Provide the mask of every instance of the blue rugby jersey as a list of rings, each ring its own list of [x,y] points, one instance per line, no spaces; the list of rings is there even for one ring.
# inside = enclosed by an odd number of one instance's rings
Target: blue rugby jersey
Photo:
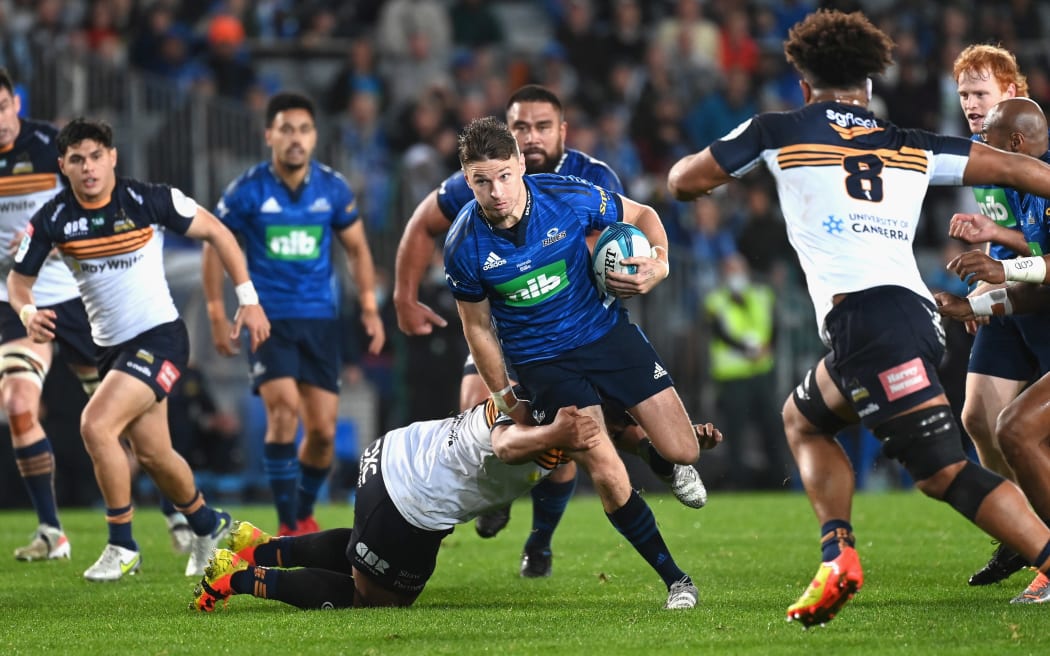
[[[1020,229],[1024,235],[1033,256],[1050,254],[1050,199],[1031,194],[1023,194],[1011,189],[1007,191],[1013,193],[1017,203],[1016,215]],[[1039,159],[1050,165],[1050,151],[1046,151]]]
[[[552,173],[560,175],[577,177],[618,194],[623,194],[624,190],[619,178],[608,165],[578,150],[566,149],[562,157]],[[446,218],[452,222],[463,207],[475,198],[466,181],[462,171],[458,171],[445,179],[439,188],[437,199],[439,207]]]
[[[500,336],[504,355],[513,365],[549,359],[574,348],[594,342],[609,332],[623,316],[618,304],[607,308],[595,282],[586,234],[623,219],[622,197],[581,179],[550,174],[525,175],[527,202],[521,221],[511,230],[493,229],[481,214],[475,200],[467,204],[460,212],[445,239],[446,282],[456,299],[471,302],[490,300],[492,316]]]
[[[338,302],[332,283],[332,242],[334,234],[352,225],[359,218],[355,198],[344,177],[329,167],[312,160],[309,171],[300,189],[294,192],[280,181],[269,162],[258,163],[229,185],[218,204],[215,213],[231,231],[243,238],[249,270],[263,307],[270,319],[300,318],[329,319],[337,315]]]

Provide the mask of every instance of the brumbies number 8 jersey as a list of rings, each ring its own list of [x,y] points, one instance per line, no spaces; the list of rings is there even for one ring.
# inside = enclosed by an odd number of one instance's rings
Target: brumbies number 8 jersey
[[[154,327],[178,319],[178,313],[171,296],[163,266],[161,229],[168,228],[182,235],[187,231],[197,211],[197,203],[176,188],[119,178],[108,202],[97,208],[83,208],[69,189],[64,190],[43,206],[33,217],[15,257],[14,270],[23,275],[35,276],[51,250],[56,247],[75,277],[91,324],[93,340],[100,346],[113,346],[124,342]]]
[[[354,197],[344,177],[329,167],[312,160],[305,182],[294,192],[281,182],[268,162],[260,163],[247,171],[226,189],[216,209],[216,214],[232,232],[242,237],[251,276],[256,285],[262,306],[270,319],[330,319],[336,316],[338,304],[332,285],[332,237],[359,220]]]
[[[902,286],[933,302],[919,272],[912,247],[923,199],[929,185],[960,185],[972,144],[967,139],[937,135],[926,131],[901,129],[880,120],[864,108],[835,102],[815,103],[791,112],[762,114],[746,122],[710,146],[711,154],[726,173],[739,178],[763,161],[776,180],[781,207],[786,221],[789,240],[799,255],[822,334],[824,318],[832,306],[833,296],[885,285]]]
[[[511,230],[494,229],[482,215],[476,200],[464,206],[445,239],[446,282],[457,300],[477,303],[488,297],[505,356],[514,364],[550,359],[573,348],[594,342],[612,329],[620,315],[619,305],[605,306],[595,281],[585,235],[623,219],[622,197],[581,179],[550,174],[524,175],[527,202],[520,222]]]

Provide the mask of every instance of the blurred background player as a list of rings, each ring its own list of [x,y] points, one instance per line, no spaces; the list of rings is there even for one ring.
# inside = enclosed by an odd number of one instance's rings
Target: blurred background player
[[[375,267],[353,194],[342,175],[312,158],[317,142],[314,102],[302,94],[285,92],[274,95],[267,104],[265,139],[272,152],[271,159],[253,166],[228,187],[216,209],[216,215],[243,241],[248,265],[273,328],[271,336],[251,358],[252,385],[264,403],[267,423],[264,444],[264,462],[278,516],[279,534],[288,535],[318,531],[313,509],[319,492],[332,470],[339,398],[339,378],[342,364],[337,345],[341,343],[338,320],[339,300],[333,288],[333,242],[345,249],[358,294],[361,321],[370,340],[367,352],[378,355],[386,339],[375,296]],[[223,278],[217,255],[205,244],[203,259],[203,277],[214,346],[221,355],[231,356],[238,352],[237,337],[231,338],[223,297]],[[304,437],[296,454],[295,438],[301,420]]]
[[[453,174],[419,203],[405,227],[396,255],[394,302],[400,328],[406,335],[428,335],[437,327],[447,327],[447,321],[419,300],[419,289],[439,237],[445,234],[461,209],[474,198],[461,170]],[[537,85],[526,85],[514,92],[506,103],[506,120],[525,159],[526,174],[553,173],[578,177],[615,193],[622,194],[624,189],[616,173],[604,163],[580,151],[565,147],[567,126],[560,98],[547,88]],[[574,463],[568,463],[531,490],[533,514],[531,530],[523,551],[520,572],[525,577],[549,576],[551,572],[551,541],[555,530],[575,489],[577,471]],[[659,455],[636,426],[628,424],[617,444],[628,451],[637,453],[661,478],[669,483],[677,496],[692,507],[699,507],[701,491],[707,496],[698,475],[692,467],[680,467],[668,462]],[[470,408],[489,396],[472,358],[467,357],[460,392],[460,409]],[[508,524],[510,516],[510,505],[479,515],[475,530],[484,538],[493,537]],[[513,368],[508,368],[513,380]]]
[[[9,302],[6,285],[0,285],[0,394],[10,428],[15,461],[37,515],[38,526],[29,544],[14,550],[16,559],[28,561],[70,557],[70,543],[60,524],[54,488],[55,463],[51,444],[38,418],[44,381],[52,363],[54,344],[33,342]],[[58,167],[58,152],[55,146],[57,129],[49,124],[19,117],[23,105],[7,71],[0,69],[0,180],[0,272],[5,280],[13,265],[13,252],[9,246],[16,246],[35,211],[65,187],[65,180]],[[50,308],[63,317],[62,327],[57,336],[65,360],[77,373],[87,388],[97,385],[98,379],[93,358],[95,349],[76,283],[70,271],[56,255],[45,260],[33,290],[41,306]]]

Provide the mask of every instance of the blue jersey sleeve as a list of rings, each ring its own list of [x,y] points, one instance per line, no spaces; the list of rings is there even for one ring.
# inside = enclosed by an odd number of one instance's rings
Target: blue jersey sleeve
[[[438,188],[437,199],[438,205],[442,213],[450,222],[454,221],[459,213],[468,203],[474,199],[473,193],[466,182],[462,171],[458,171],[447,178]]]
[[[250,191],[246,173],[240,176],[228,185],[215,208],[215,215],[235,234],[243,233],[245,228],[245,219],[249,213],[245,211],[250,197]]]
[[[446,285],[456,299],[470,302],[479,302],[485,298],[486,294],[479,277],[479,261],[477,257],[477,246],[473,229],[473,222],[483,220],[474,216],[473,208],[477,205],[473,204],[461,211],[446,236],[444,251],[444,260]]]
[[[332,225],[336,231],[340,231],[352,225],[360,217],[356,199],[346,180],[339,174],[333,177],[333,183],[331,193],[334,208]]]

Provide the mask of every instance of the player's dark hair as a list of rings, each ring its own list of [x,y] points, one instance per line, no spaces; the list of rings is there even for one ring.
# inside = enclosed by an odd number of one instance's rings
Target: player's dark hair
[[[6,68],[0,68],[0,89],[7,89],[13,97],[16,93],[15,90],[13,80]]]
[[[460,135],[458,141],[458,151],[460,163],[464,166],[469,163],[490,160],[507,160],[518,155],[518,147],[517,142],[505,123],[494,117],[483,117],[474,120],[469,123]]]
[[[271,126],[277,114],[292,109],[301,109],[307,111],[310,115],[312,119],[316,118],[315,106],[312,100],[303,94],[292,92],[281,92],[271,97],[267,104],[265,115],[266,126]]]
[[[531,102],[538,102],[550,104],[557,109],[559,115],[563,115],[563,106],[558,96],[547,88],[536,84],[529,84],[521,87],[514,92],[507,101],[506,109],[509,110],[512,105],[516,103]]]
[[[892,62],[893,41],[883,32],[875,26],[860,12],[845,13],[835,10],[818,10],[792,27],[784,47],[786,58],[812,86],[830,88],[850,88],[864,85],[867,77],[883,72]]]
[[[56,146],[60,156],[64,156],[69,147],[87,140],[91,140],[108,149],[113,148],[113,131],[111,126],[103,120],[94,120],[83,117],[78,117],[65,125],[59,132],[56,139]]]

